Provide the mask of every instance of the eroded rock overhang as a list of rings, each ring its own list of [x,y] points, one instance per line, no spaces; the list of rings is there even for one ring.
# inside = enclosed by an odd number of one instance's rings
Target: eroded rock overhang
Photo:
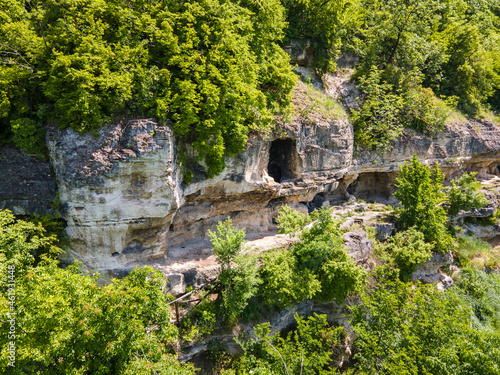
[[[477,171],[483,174],[498,174],[500,162],[500,129],[493,123],[486,121],[469,122],[448,127],[446,131],[434,138],[408,132],[396,141],[392,150],[384,154],[372,152],[354,152],[352,128],[347,120],[311,121],[296,118],[271,136],[250,135],[246,150],[238,156],[227,160],[227,168],[213,179],[207,179],[200,164],[193,183],[184,185],[176,158],[176,141],[169,126],[161,126],[152,120],[138,120],[103,128],[98,135],[81,135],[70,130],[50,130],[47,139],[60,193],[61,212],[68,224],[66,231],[70,239],[67,258],[81,260],[88,268],[100,270],[120,268],[155,259],[187,261],[208,257],[210,253],[206,245],[208,230],[214,230],[218,221],[231,216],[234,224],[250,233],[266,233],[275,229],[274,219],[280,206],[286,204],[303,211],[324,205],[340,203],[353,197],[389,201],[395,189],[395,178],[400,165],[416,154],[426,163],[438,162],[448,177],[467,171]]]

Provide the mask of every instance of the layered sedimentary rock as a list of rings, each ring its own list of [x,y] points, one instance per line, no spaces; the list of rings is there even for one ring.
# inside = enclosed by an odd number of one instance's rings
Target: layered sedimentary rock
[[[81,135],[70,129],[62,131],[48,129],[47,142],[58,182],[61,204],[60,211],[67,224],[66,232],[71,241],[66,256],[70,259],[79,259],[88,267],[94,269],[112,269],[126,262],[150,259],[163,255],[167,248],[166,236],[171,219],[181,205],[180,186],[171,129],[149,120],[136,120],[125,124],[111,125],[102,128],[97,136],[91,134]]]
[[[48,129],[47,140],[52,167],[55,172],[61,204],[59,210],[68,225],[66,231],[70,240],[66,256],[68,260],[79,259],[90,269],[104,270],[130,268],[135,263],[158,259],[165,262],[202,260],[210,255],[206,231],[215,229],[217,221],[230,217],[236,226],[245,228],[254,237],[275,229],[273,221],[280,206],[287,204],[304,211],[357,198],[368,200],[390,200],[399,166],[416,154],[426,163],[439,162],[448,177],[467,171],[478,171],[482,176],[499,174],[500,158],[500,128],[490,121],[465,121],[447,126],[446,130],[433,138],[408,131],[394,143],[392,150],[384,154],[354,149],[353,130],[345,115],[335,114],[321,104],[322,98],[311,98],[307,86],[300,82],[295,89],[295,115],[280,124],[275,132],[267,135],[251,134],[245,151],[238,156],[227,160],[227,168],[215,178],[208,179],[203,165],[197,163],[190,166],[194,173],[193,183],[184,184],[177,161],[176,140],[168,124],[161,125],[153,120],[134,120],[104,127],[96,134],[79,134],[70,129],[62,130]],[[29,172],[17,173],[24,180],[35,186],[36,193],[5,187],[0,192],[0,205],[13,208],[12,201],[22,202],[17,213],[24,214],[46,211],[55,192],[48,165],[34,163]],[[8,168],[22,168],[35,160],[12,150],[3,149],[9,159],[21,158],[19,162],[8,164]],[[21,196],[9,196],[8,191],[12,191]]]

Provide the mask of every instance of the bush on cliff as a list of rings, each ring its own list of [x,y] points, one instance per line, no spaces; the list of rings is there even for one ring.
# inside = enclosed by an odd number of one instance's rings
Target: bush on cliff
[[[298,233],[300,228],[299,241],[291,246],[289,251],[266,256],[261,271],[263,281],[262,295],[267,303],[286,306],[307,298],[328,301],[333,300],[342,303],[348,295],[358,290],[364,285],[366,273],[361,266],[357,266],[354,260],[346,252],[343,246],[342,232],[340,228],[340,223],[333,219],[331,209],[323,209],[315,211],[308,215],[299,214],[287,207],[281,207],[277,220],[282,231],[289,234]],[[300,225],[310,221],[312,225],[305,227]],[[279,260],[288,257],[286,261]]]
[[[241,314],[248,304],[250,298],[254,296],[261,281],[257,274],[258,270],[256,266],[256,258],[244,253],[243,250],[243,243],[245,236],[245,230],[238,230],[234,227],[230,218],[226,220],[220,221],[217,225],[217,232],[209,231],[209,236],[213,247],[213,251],[221,268],[218,279],[221,285],[218,302],[222,317],[225,323],[229,326],[236,324]]]
[[[443,190],[443,184],[444,177],[437,162],[433,170],[419,161],[417,156],[414,155],[409,163],[405,163],[400,167],[399,176],[396,180],[398,189],[394,196],[400,200],[401,208],[395,209],[398,216],[398,227],[403,230],[413,227],[423,233],[427,242],[434,244],[435,250],[443,252],[447,251],[453,246],[453,239],[447,228],[448,217],[443,206],[446,196]]]

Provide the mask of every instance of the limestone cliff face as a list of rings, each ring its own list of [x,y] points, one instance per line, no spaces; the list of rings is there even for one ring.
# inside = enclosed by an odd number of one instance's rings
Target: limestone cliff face
[[[275,229],[273,220],[280,205],[287,204],[304,211],[323,205],[340,203],[352,197],[387,200],[394,191],[394,180],[400,164],[416,154],[427,163],[438,161],[448,176],[467,170],[476,170],[484,174],[499,174],[500,156],[500,127],[488,121],[473,121],[448,126],[444,132],[433,138],[409,132],[396,141],[392,150],[385,154],[356,150],[353,145],[353,131],[345,115],[333,116],[326,108],[316,106],[319,99],[310,100],[307,95],[307,87],[299,82],[295,92],[296,114],[287,121],[283,121],[276,132],[267,136],[250,134],[246,150],[238,156],[227,160],[227,168],[215,178],[207,179],[202,165],[194,165],[194,181],[189,184],[183,183],[176,157],[176,141],[169,126],[163,126],[152,120],[135,120],[102,128],[97,135],[81,135],[71,130],[48,129],[47,140],[51,161],[56,178],[61,202],[60,211],[68,225],[66,231],[70,240],[66,256],[67,260],[80,259],[89,269],[104,270],[130,268],[133,264],[158,259],[164,262],[199,260],[211,255],[206,243],[208,229],[214,229],[217,222],[230,216],[237,226],[244,227],[253,237]],[[47,163],[34,166],[40,170],[39,174],[25,174],[27,181],[38,181],[35,190],[46,193],[45,197],[55,195],[54,181],[41,176],[50,171]],[[46,206],[25,202],[20,205],[22,214],[46,210]],[[0,191],[0,204],[7,208],[17,198]]]
[[[349,172],[340,183],[345,188],[347,192],[363,199],[375,196],[388,198],[395,190],[395,180],[400,165],[404,162],[410,160],[413,155],[417,155],[421,160],[428,164],[438,163],[448,179],[453,178],[467,171],[477,171],[480,176],[499,174],[500,150],[500,128],[490,120],[477,121],[473,120],[447,125],[445,130],[434,137],[425,136],[410,130],[405,130],[404,134],[394,142],[391,150],[387,153],[359,151],[353,157]]]
[[[97,136],[89,134],[81,135],[70,129],[62,131],[50,129],[47,135],[47,141],[59,188],[61,204],[60,212],[68,224],[66,231],[71,241],[66,256],[70,259],[79,259],[88,267],[94,269],[110,269],[129,261],[145,260],[163,255],[167,248],[166,235],[171,219],[181,204],[181,199],[172,133],[171,129],[149,120],[138,120],[122,125],[110,125],[100,130]]]
[[[305,211],[317,194],[337,189],[337,181],[349,168],[353,151],[353,131],[348,121],[317,116],[311,121],[295,115],[278,133],[265,138],[260,135],[250,135],[246,150],[240,155],[227,160],[228,168],[211,180],[204,177],[203,166],[196,166],[194,182],[187,185],[181,182],[179,168],[176,162],[176,143],[170,127],[159,125],[151,120],[139,120],[105,127],[96,135],[81,135],[70,129],[65,130],[49,129],[47,141],[60,192],[61,213],[68,225],[66,230],[70,243],[66,258],[81,260],[88,268],[102,270],[124,267],[132,263],[160,258],[183,260],[195,259],[209,255],[199,249],[200,240],[206,239],[208,229],[214,229],[217,222],[230,216],[238,227],[246,227],[248,232],[265,232],[274,229],[273,219],[280,205],[286,203]]]

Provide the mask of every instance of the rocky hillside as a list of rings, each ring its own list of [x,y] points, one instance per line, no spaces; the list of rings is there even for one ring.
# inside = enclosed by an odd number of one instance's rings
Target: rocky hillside
[[[44,161],[32,158],[13,148],[3,148],[0,168],[6,179],[0,192],[0,206],[21,215],[48,212],[57,190],[60,203],[58,210],[67,223],[66,233],[70,240],[64,256],[67,260],[80,259],[89,270],[124,272],[138,262],[152,261],[166,265],[178,262],[201,261],[211,255],[207,241],[207,231],[214,228],[218,221],[230,216],[237,227],[246,227],[251,239],[272,235],[275,228],[273,220],[279,207],[286,204],[304,212],[320,206],[338,204],[355,198],[394,204],[394,184],[399,165],[409,160],[414,153],[426,163],[439,163],[448,179],[466,171],[478,171],[481,178],[492,178],[500,173],[500,128],[490,120],[462,120],[447,124],[445,130],[432,138],[407,129],[394,143],[391,151],[385,153],[355,149],[353,131],[344,110],[332,97],[332,82],[345,82],[329,75],[329,95],[299,81],[294,91],[294,113],[289,120],[281,120],[277,130],[267,136],[251,134],[245,151],[238,156],[227,160],[228,167],[216,178],[208,178],[203,163],[194,165],[194,179],[189,185],[183,182],[177,157],[178,142],[168,124],[163,125],[151,119],[133,120],[106,126],[96,134],[80,134],[71,129],[59,130],[52,128],[47,132],[47,145],[50,151],[50,160]]]

